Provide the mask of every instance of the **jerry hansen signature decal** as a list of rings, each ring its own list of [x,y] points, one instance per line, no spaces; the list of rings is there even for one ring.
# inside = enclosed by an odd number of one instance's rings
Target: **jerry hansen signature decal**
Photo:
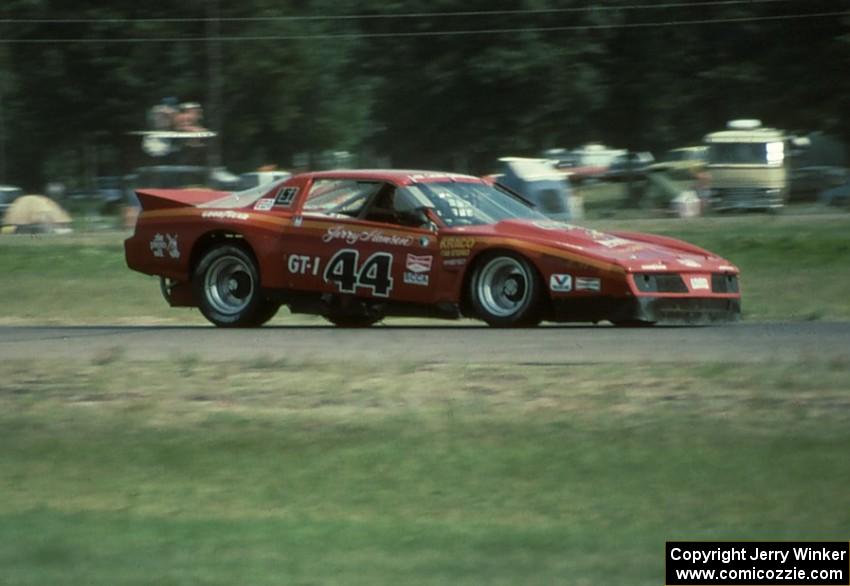
[[[335,240],[341,240],[348,245],[352,245],[361,242],[368,242],[380,244],[399,246],[409,246],[413,244],[414,240],[409,237],[386,234],[379,229],[362,231],[349,229],[342,226],[335,226],[328,229],[322,237],[322,242],[329,243]]]

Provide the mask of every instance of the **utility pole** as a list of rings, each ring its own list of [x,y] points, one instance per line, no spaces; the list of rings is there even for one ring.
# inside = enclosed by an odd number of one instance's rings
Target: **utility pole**
[[[208,127],[216,132],[216,136],[210,138],[207,153],[207,164],[209,168],[222,167],[222,151],[221,144],[222,122],[222,56],[220,36],[220,17],[219,0],[206,0],[205,4],[207,8],[206,33],[207,41],[207,76],[208,86],[207,105],[206,110],[209,120]]]
[[[7,140],[5,123],[4,108],[3,102],[4,98],[5,80],[6,73],[3,67],[4,61],[2,58],[5,55],[0,55],[0,183],[6,183],[7,179],[6,174],[6,144]]]
[[[6,134],[3,101],[3,84],[2,75],[0,75],[0,183],[6,183]]]

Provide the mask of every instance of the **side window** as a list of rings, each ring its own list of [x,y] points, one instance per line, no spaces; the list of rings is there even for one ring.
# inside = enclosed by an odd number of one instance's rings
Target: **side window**
[[[404,213],[405,212],[411,212],[418,207],[423,207],[412,195],[412,194],[405,190],[398,190],[394,202],[394,207],[395,211]]]
[[[332,179],[319,179],[313,183],[304,205],[304,211],[320,212],[330,214],[341,214],[353,217],[357,217],[374,194],[381,188],[382,184],[378,182]]]
[[[410,192],[390,184],[384,184],[371,202],[367,211],[362,216],[365,220],[407,226],[419,226],[422,222],[411,215],[419,205]]]

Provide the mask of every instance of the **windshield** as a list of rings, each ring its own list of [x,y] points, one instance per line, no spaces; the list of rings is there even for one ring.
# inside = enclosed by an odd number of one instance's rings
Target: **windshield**
[[[745,164],[768,165],[780,165],[784,158],[784,145],[780,142],[765,143],[761,142],[745,143],[727,143],[719,142],[711,145],[709,151],[709,162],[715,164]]]
[[[409,185],[405,189],[414,196],[422,206],[432,208],[447,226],[482,225],[496,223],[503,220],[520,219],[546,220],[545,216],[517,197],[502,189],[485,183],[451,182],[429,182]]]

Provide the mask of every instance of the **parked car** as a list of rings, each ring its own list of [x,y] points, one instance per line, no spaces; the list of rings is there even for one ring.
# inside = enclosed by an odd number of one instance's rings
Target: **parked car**
[[[737,320],[740,316],[739,270],[727,260],[694,245],[671,238],[630,232],[605,233],[551,220],[508,191],[479,178],[451,173],[386,170],[340,170],[296,175],[287,180],[248,191],[226,194],[211,190],[139,190],[142,211],[132,237],[125,241],[126,262],[131,269],[160,277],[163,294],[170,306],[197,307],[210,322],[221,327],[257,327],[272,318],[283,303],[294,313],[316,313],[341,326],[368,326],[388,316],[473,317],[499,327],[536,325],[540,320],[590,322],[607,320],[623,326],[662,322],[699,323]]]
[[[580,165],[580,160],[579,156],[572,153],[572,151],[562,148],[556,148],[552,149],[548,149],[542,152],[542,157],[551,161],[554,166],[559,172],[568,177],[573,174],[573,169]]]
[[[806,167],[792,167],[790,174],[790,190],[789,199],[796,201],[814,201],[818,199],[819,195],[823,192],[845,184],[850,180],[850,173],[846,168],[835,166],[808,166]]]
[[[659,160],[649,165],[646,171],[653,172],[666,172],[674,179],[688,180],[694,178],[704,171],[706,165],[708,149],[706,146],[692,146],[672,149],[667,151]]]
[[[23,190],[19,187],[7,185],[0,185],[0,222],[1,224],[6,212],[16,198],[23,195]]]
[[[630,153],[619,155],[612,161],[604,175],[605,180],[615,182],[628,180],[630,176],[633,178],[646,172],[649,165],[653,163],[655,159],[651,153],[647,152],[630,152]]]
[[[492,178],[495,182],[517,193],[531,203],[542,213],[554,219],[572,219],[571,208],[571,192],[567,179],[553,167],[552,161],[545,159],[510,157],[499,158],[499,173]]]
[[[845,184],[823,191],[819,196],[819,201],[826,205],[850,208],[850,183]]]
[[[589,143],[578,149],[567,151],[563,149],[550,149],[543,152],[543,156],[556,161],[556,167],[569,178],[572,183],[580,184],[586,181],[602,179],[613,160],[617,157],[626,153],[624,149],[613,149],[597,143]]]
[[[158,165],[160,166],[141,167],[135,170],[135,188],[210,188],[225,191],[236,190],[240,189],[240,178],[223,168],[209,169],[203,166],[181,165]]]
[[[665,164],[688,163],[696,163],[703,164],[707,161],[708,146],[690,146],[671,149],[664,154],[656,164],[661,165]]]
[[[259,171],[255,172],[250,172],[239,174],[240,188],[244,190],[286,179],[293,175],[286,171]]]

